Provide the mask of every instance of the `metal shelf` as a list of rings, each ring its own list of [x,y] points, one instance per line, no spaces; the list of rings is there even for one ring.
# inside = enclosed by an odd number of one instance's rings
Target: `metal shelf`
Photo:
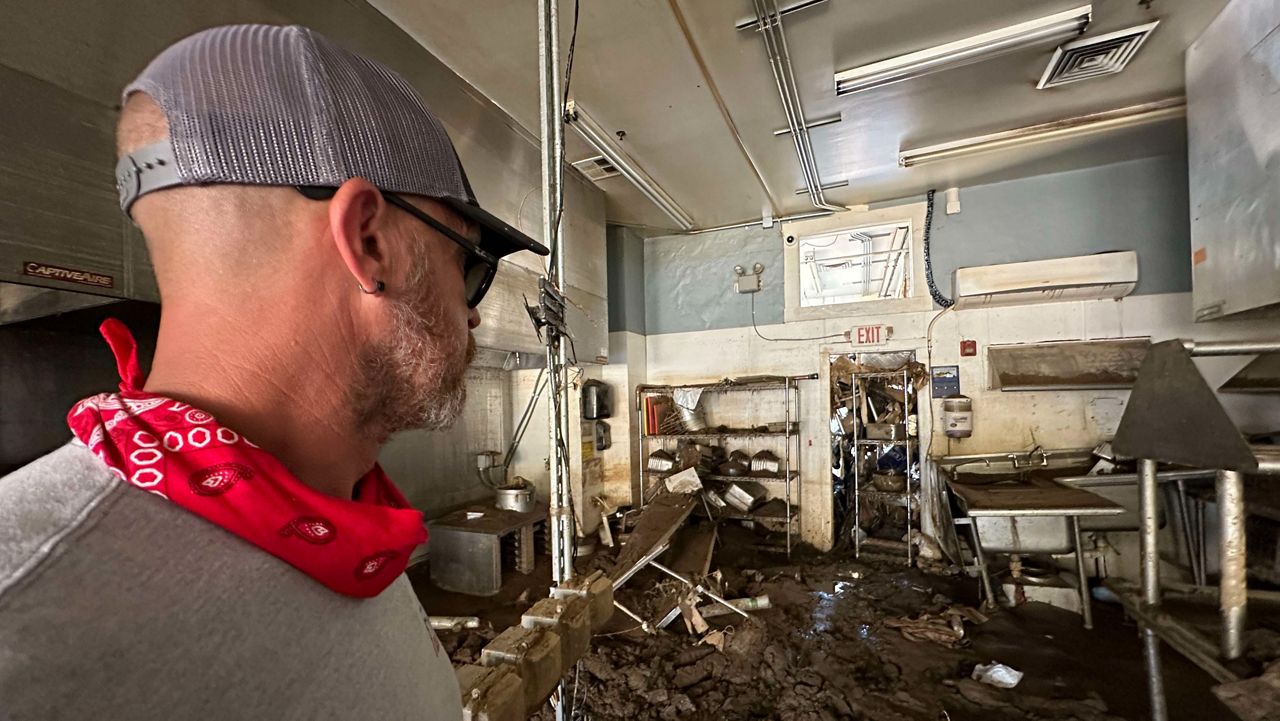
[[[792,538],[798,531],[799,510],[793,499],[798,489],[792,485],[801,478],[800,460],[802,455],[800,436],[800,397],[797,381],[818,379],[818,373],[801,376],[777,376],[712,383],[679,385],[640,385],[635,390],[636,431],[643,448],[646,440],[653,439],[659,442],[684,439],[700,440],[705,439],[759,438],[782,439],[781,467],[779,475],[774,477],[724,476],[717,474],[698,474],[701,479],[712,481],[775,484],[781,483],[784,487],[779,497],[771,499],[754,512],[744,514],[732,510],[717,515],[727,519],[782,522],[786,524],[786,549],[789,558],[792,546]],[[687,388],[698,388],[711,393],[734,391],[769,391],[780,392],[783,409],[782,431],[730,430],[719,432],[662,433],[646,434],[645,398]],[[671,475],[642,469],[643,487],[652,479]]]
[[[644,434],[642,438],[657,439],[704,438],[749,437],[781,437],[797,434],[784,431],[727,431],[729,432],[705,433],[650,434]]]
[[[788,521],[793,520],[797,517],[799,512],[798,508],[791,508],[788,515],[785,505],[778,498],[767,502],[754,511],[747,513],[741,513],[735,510],[726,512],[721,517],[736,520],[761,520]]]
[[[731,482],[745,481],[754,482],[786,482],[787,478],[783,476],[753,476],[749,475],[739,476],[727,476],[723,475],[698,473],[699,479],[704,480]],[[646,474],[662,479],[669,477],[673,473],[652,471],[646,470]],[[799,472],[792,470],[789,474],[792,479],[799,479]]]
[[[646,384],[638,385],[636,389],[638,394],[664,394],[679,389],[690,389],[699,388],[706,392],[773,390],[781,390],[785,388],[794,387],[797,381],[804,380],[816,380],[820,376],[815,373],[810,375],[772,377],[755,380],[736,381],[729,379],[716,382],[673,385]]]
[[[871,372],[856,372],[851,375],[860,378],[893,378],[902,377],[910,372],[908,369],[904,368],[900,370]]]
[[[918,505],[919,503],[919,495],[918,491],[913,491],[889,492],[872,489],[858,490],[859,499],[876,500],[889,504],[910,507],[909,500]]]
[[[853,513],[858,514],[863,500],[878,501],[906,507],[908,533],[913,528],[912,511],[920,506],[921,497],[918,490],[913,491],[889,492],[874,490],[860,490],[864,480],[860,471],[862,465],[860,453],[854,453],[858,460],[854,465],[854,504]],[[854,402],[858,405],[864,392],[862,384],[855,382],[859,379],[876,378],[901,380],[904,391],[903,408],[905,416],[911,414],[911,399],[915,399],[915,413],[920,413],[919,395],[911,382],[909,365],[898,370],[861,373],[853,373],[854,384],[852,389]],[[909,472],[913,454],[919,459],[919,440],[908,437],[898,440],[854,439],[854,449],[865,447],[887,448],[903,447],[906,451]],[[909,567],[913,562],[912,544],[906,544],[906,562]],[[861,542],[855,534],[855,557],[859,557],[861,552]],[[860,516],[855,515],[855,524]]]

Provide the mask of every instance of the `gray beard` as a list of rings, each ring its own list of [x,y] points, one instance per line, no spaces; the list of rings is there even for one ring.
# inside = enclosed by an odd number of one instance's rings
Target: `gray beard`
[[[382,441],[396,432],[413,429],[437,430],[451,427],[461,413],[466,397],[465,373],[475,353],[474,340],[469,333],[466,348],[458,348],[457,344],[442,336],[439,306],[427,291],[414,302],[401,299],[388,299],[391,315],[391,332],[386,340],[369,346],[361,355],[359,362],[359,381],[352,391],[357,429]],[[425,283],[420,281],[407,287],[424,287]]]

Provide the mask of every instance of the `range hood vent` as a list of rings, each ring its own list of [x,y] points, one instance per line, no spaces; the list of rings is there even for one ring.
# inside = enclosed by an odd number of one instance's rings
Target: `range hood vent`
[[[1062,45],[1057,48],[1038,84],[1037,89],[1044,89],[1121,72],[1160,22],[1155,22],[1107,34],[1075,40]]]
[[[1069,300],[1118,299],[1133,292],[1138,280],[1137,254],[1133,251],[1119,251],[1091,255],[956,269],[954,276],[955,307],[959,309],[1013,305]]]

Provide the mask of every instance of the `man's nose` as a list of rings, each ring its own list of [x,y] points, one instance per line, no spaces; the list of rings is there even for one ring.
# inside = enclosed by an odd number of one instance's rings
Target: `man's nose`
[[[481,318],[477,308],[471,308],[469,312],[469,328],[473,330],[479,326],[481,322]]]

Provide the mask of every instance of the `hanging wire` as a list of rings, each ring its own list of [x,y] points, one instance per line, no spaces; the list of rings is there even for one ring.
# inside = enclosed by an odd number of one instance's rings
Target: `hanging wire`
[[[562,99],[559,113],[561,124],[566,123],[567,105],[570,96],[570,92],[578,26],[580,5],[579,0],[575,0],[571,37],[567,55],[565,76]],[[558,181],[557,186],[557,207],[554,228],[560,228],[563,216],[564,207],[563,170],[564,163],[562,161],[556,169]],[[563,237],[557,245],[553,253],[559,253],[563,244]],[[566,283],[566,279],[558,279],[562,283]],[[554,263],[554,256],[548,261]]]
[[[955,302],[943,295],[935,283],[931,259],[931,232],[936,190],[931,188],[927,193],[927,204],[923,243],[923,248],[926,280],[930,294],[934,302],[943,308],[950,308]]]
[[[837,338],[846,339],[846,335],[843,333],[820,336],[799,338],[770,338],[763,335],[759,330],[757,326],[754,300],[755,295],[753,292],[750,296],[752,327],[756,335],[763,340],[773,342],[809,341],[816,340],[824,340]]]

